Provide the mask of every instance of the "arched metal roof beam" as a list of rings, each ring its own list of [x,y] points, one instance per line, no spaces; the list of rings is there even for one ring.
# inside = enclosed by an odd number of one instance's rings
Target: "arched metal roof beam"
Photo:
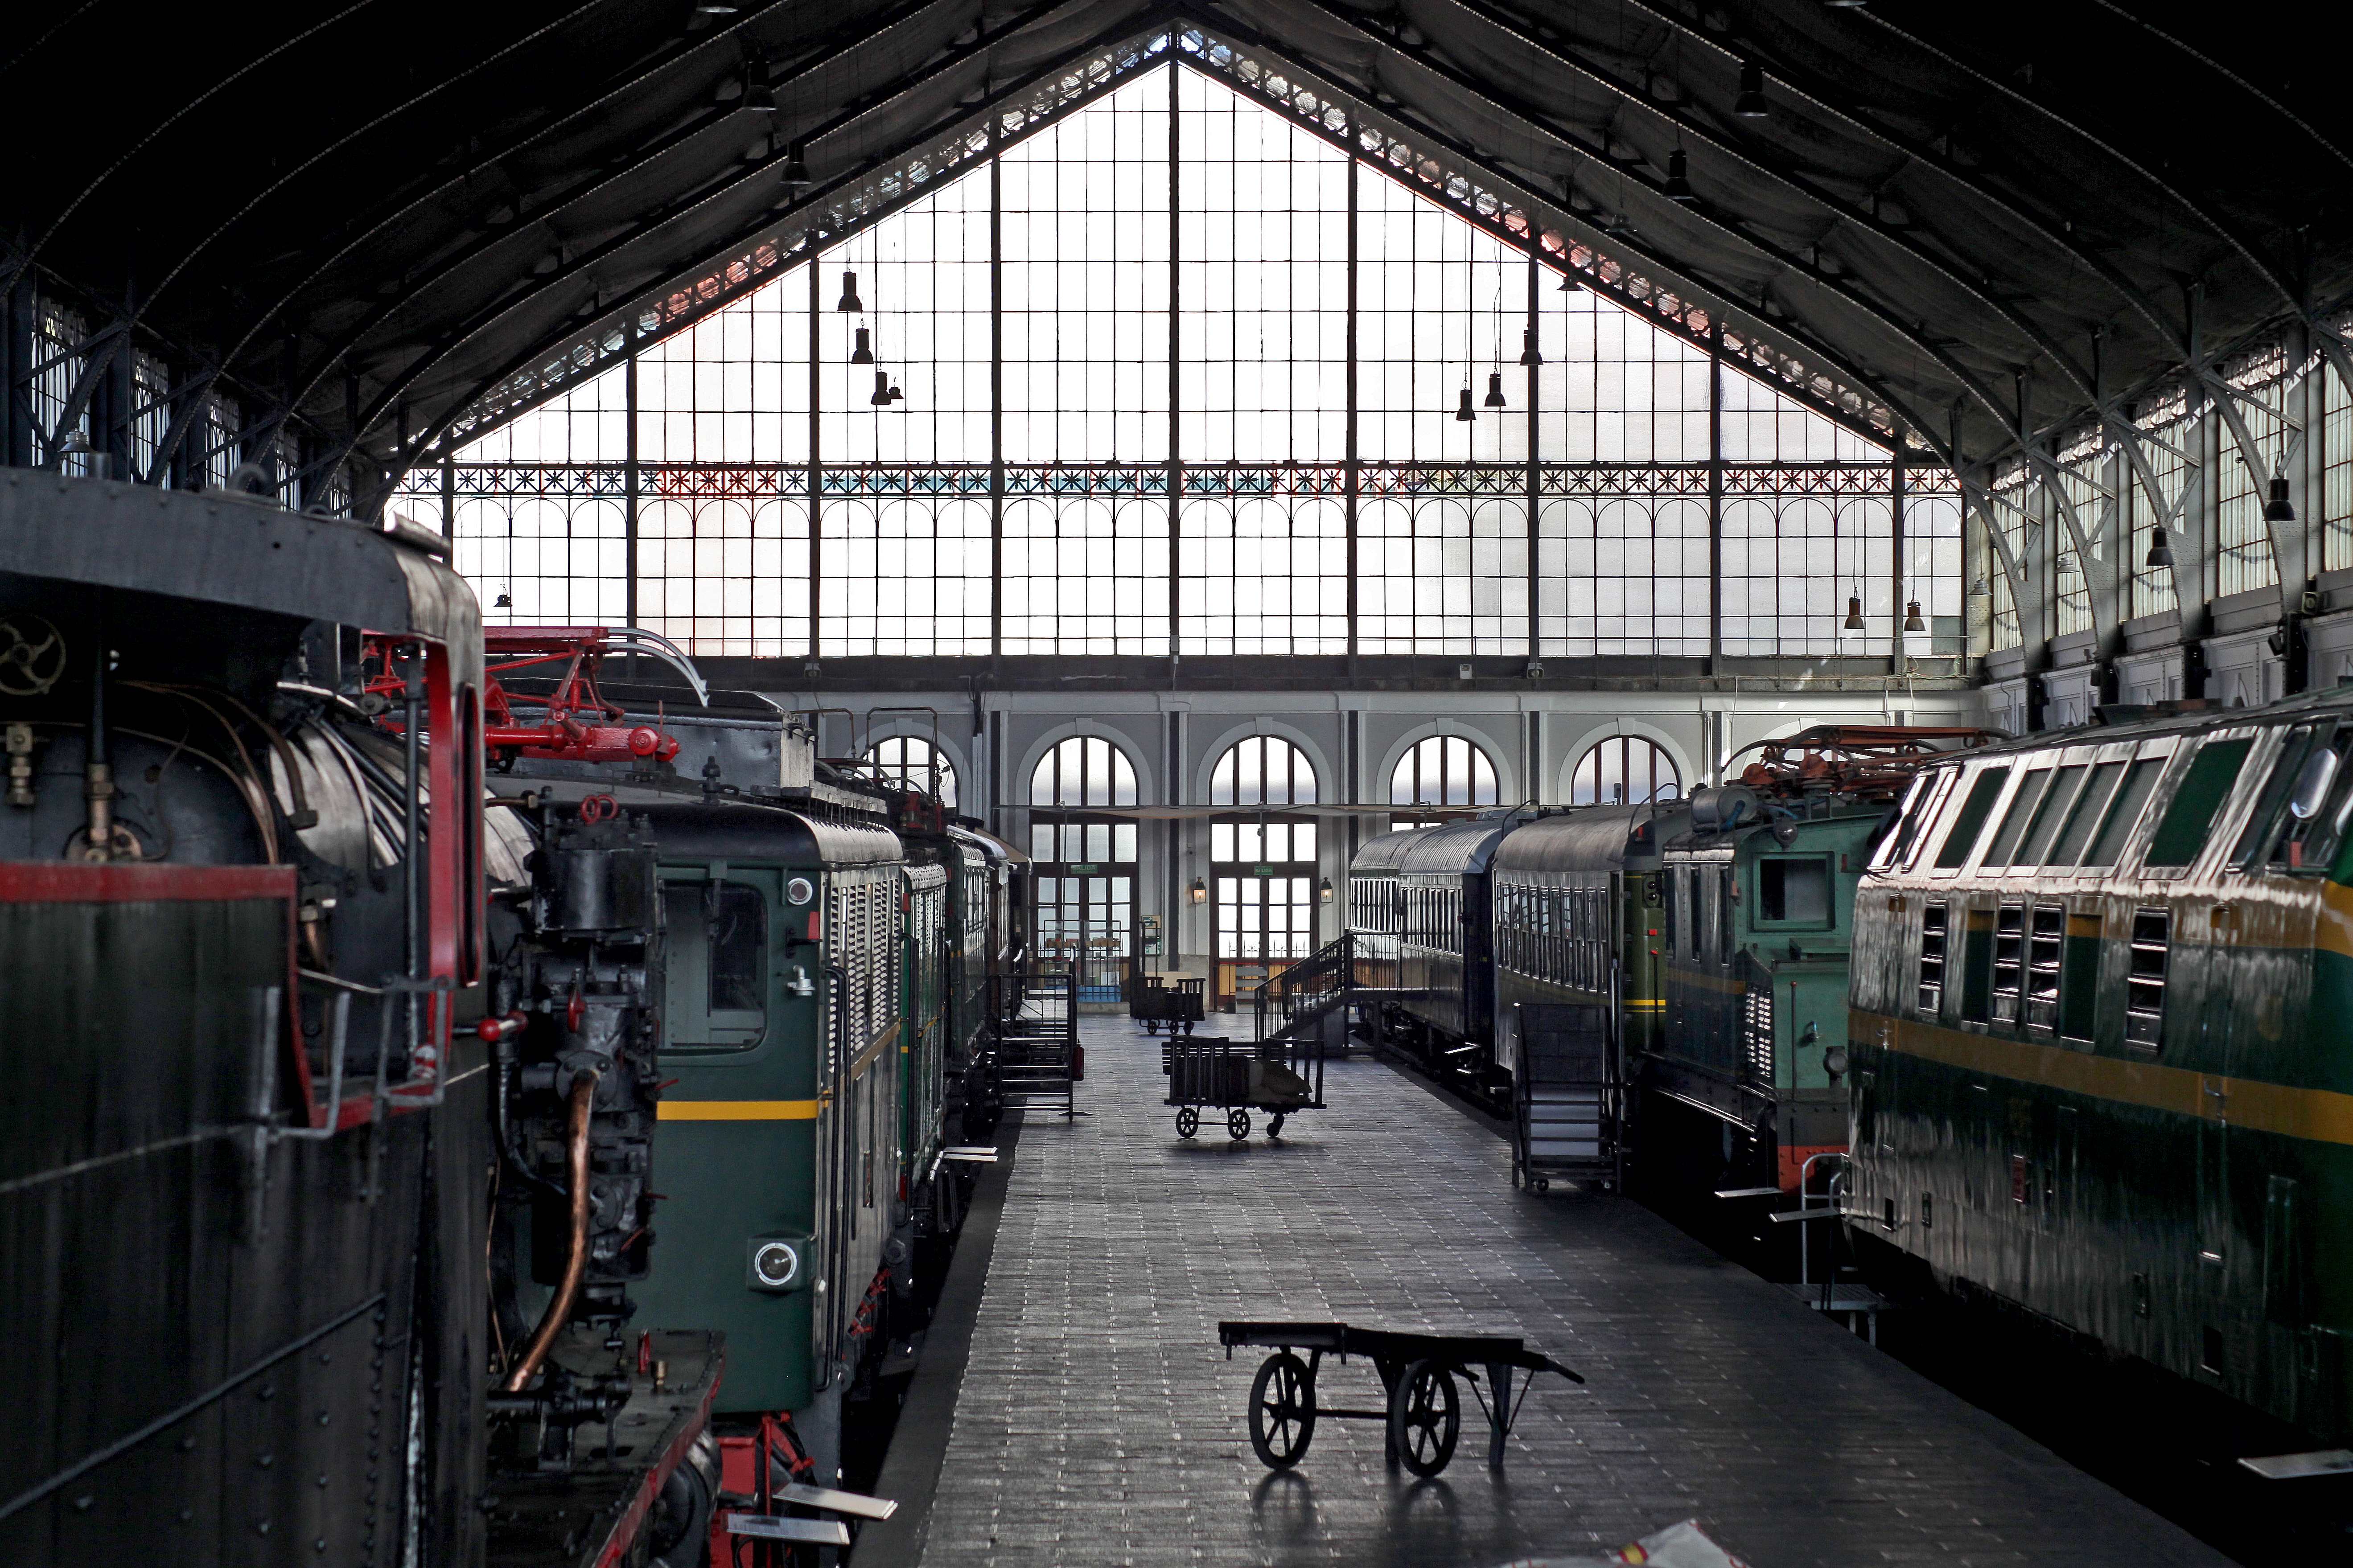
[[[2009,196],[1961,169],[1933,147],[1883,125],[1846,102],[1835,86],[1819,79],[1802,79],[1797,70],[1777,60],[1766,74],[1778,81],[1783,89],[1825,114],[1942,177],[1961,191],[2013,218],[2055,249],[2064,252],[2113,289],[2126,306],[2140,316],[2179,359],[2188,360],[2191,353],[2186,323],[2174,321],[2137,284],[2105,258]],[[1759,52],[1737,48],[1723,36],[1706,30],[1660,0],[1620,0],[1738,64],[1765,63]],[[1472,9],[1485,9],[1479,0],[1459,0]]]
[[[1943,257],[1911,236],[1817,183],[1791,163],[1725,136],[1707,121],[1645,94],[1641,88],[1580,51],[1548,41],[1465,0],[1445,0],[1456,9],[1509,39],[1514,45],[1554,61],[1687,136],[1778,184],[1933,270],[1953,287],[1997,315],[2047,357],[2088,399],[2095,395],[2088,374],[2045,331],[1978,280],[1965,276]],[[1307,0],[1326,14],[1362,28],[1362,15],[1325,0]],[[1390,46],[1423,60],[1430,50],[1390,38]]]
[[[331,373],[375,331],[424,293],[445,283],[517,237],[522,227],[487,235],[407,284],[398,295],[379,304],[328,347],[289,391],[287,405],[298,407]],[[712,110],[688,126],[631,153],[626,160],[606,166],[528,216],[528,226],[540,226],[701,137],[743,111],[732,107]],[[799,65],[771,87],[787,89],[837,65],[879,34],[860,24],[829,35],[830,51]],[[949,54],[902,86],[912,87],[1000,44],[1008,31],[1067,4],[1069,0],[1049,0],[1018,13],[1011,25]],[[894,13],[882,26],[886,31],[961,0],[921,0]],[[871,110],[839,112],[791,139],[807,143],[840,129]]]
[[[375,0],[357,0],[259,54],[173,111],[137,140],[79,192],[51,220],[39,237],[13,262],[0,286],[0,291],[12,289],[46,245],[88,198],[173,126],[198,108],[319,34],[373,5]],[[33,46],[36,49],[65,24],[61,21]],[[12,69],[34,51],[30,49],[8,64]]]
[[[1869,318],[1892,335],[1934,360],[1955,384],[2005,425],[2012,418],[1989,388],[1930,337],[1858,290],[1810,267],[1804,258],[1697,205],[1683,209],[1693,221],[1709,226],[1776,264],[1807,276],[1810,282]],[[1572,135],[1552,124],[1542,110],[1502,94],[1456,68],[1408,47],[1373,26],[1336,11],[1330,14],[1466,93],[1550,136],[1569,150],[1605,165],[1665,204],[1669,202],[1660,183],[1631,161],[1610,158],[1605,143],[1599,152],[1580,145]],[[1671,269],[1685,276],[1694,276],[1686,263],[1669,263]],[[1422,135],[1439,135],[1434,127],[1414,121]],[[1706,285],[1718,295],[1728,293],[1721,284]],[[1402,121],[1408,117],[1391,107],[1386,111]],[[1609,243],[1626,249],[1624,239],[1613,237]],[[1482,161],[1480,165],[1501,177],[1501,173]]]
[[[1386,106],[1367,105],[1357,91],[1333,81],[1324,68],[1303,62],[1279,42],[1226,19],[1199,23],[1198,29],[1207,38],[1247,40],[1250,53],[1279,62],[1291,77],[1314,79],[1325,97],[1352,105],[1360,115],[1389,119],[1409,126],[1427,147],[1443,150],[1458,169],[1473,170],[1496,185],[1517,193],[1530,213],[1551,213],[1556,222],[1589,237],[1582,242],[1595,256],[1638,256],[1660,277],[1674,279],[1683,292],[1717,301],[1716,315],[1746,318],[1752,337],[1778,337],[1799,347],[1857,388],[1877,397],[1903,425],[1950,465],[1956,449],[1932,434],[1934,427],[1877,377],[1852,363],[1849,356],[1806,331],[1785,324],[1758,321],[1725,289],[1694,277],[1684,266],[1633,238],[1611,236],[1592,238],[1599,232],[1588,219],[1535,192],[1522,177],[1504,170],[1459,140]],[[1378,161],[1319,122],[1268,98],[1254,98],[1325,141],[1380,170]],[[1448,211],[1518,246],[1531,245],[1533,236],[1510,234],[1502,225],[1455,206]],[[1900,441],[1905,432],[1862,431],[1851,415],[1822,412],[1875,442]],[[1577,270],[1579,283],[1614,296],[1617,290],[1598,277]],[[1546,258],[1556,269],[1576,270],[1566,258]],[[1656,321],[1635,301],[1631,308],[1646,321]],[[1227,78],[1212,75],[1210,79],[1233,87]]]
[[[1150,37],[1173,26],[1173,15],[1165,12],[1127,18],[1122,25],[1075,44],[1008,87],[991,94],[951,123],[965,126],[987,125],[1002,106],[1126,38]],[[439,438],[473,403],[529,363],[579,335],[580,324],[576,318],[503,362],[452,403],[422,433],[406,442],[386,466],[396,478]],[[461,339],[455,333],[378,395],[338,449],[310,468],[325,470],[362,449],[362,439],[396,405],[427,363],[442,358]],[[746,233],[791,228],[795,215],[820,209],[826,199],[859,182],[870,164],[843,174]],[[782,159],[775,154],[652,222],[657,227],[765,173]],[[485,319],[462,331],[465,337],[476,336],[490,322],[560,282],[578,277],[590,264],[585,261],[563,279],[549,278],[522,297],[501,301]],[[892,95],[839,116],[835,130],[887,108],[892,101],[948,67],[944,64],[923,77],[902,79]],[[908,137],[901,153],[943,133],[944,127],[935,124]],[[643,237],[642,228],[604,248],[608,253]],[[989,41],[1001,44],[1007,36],[1000,31]]]
[[[782,164],[789,153],[773,145],[765,157],[738,166],[738,173],[720,176],[714,183],[532,283],[519,292],[495,301],[468,321],[450,327],[435,344],[387,382],[361,417],[360,431],[369,429],[395,405],[427,371],[513,312],[550,289],[571,284],[650,236]],[[887,110],[892,104],[985,53],[1006,37],[1001,33],[951,55],[895,83],[890,94],[867,105],[844,111],[820,126],[812,136],[830,135],[869,116]],[[1101,48],[1110,39],[1098,34],[1060,58],[1062,64]],[[1115,28],[1113,36],[1124,36],[1135,30],[1131,23]],[[910,143],[930,134],[932,126],[909,135]]]
[[[570,9],[375,115],[320,148],[293,162],[188,247],[147,292],[140,310],[146,310],[205,250],[273,195],[341,149],[394,121],[408,110],[453,88],[485,68],[607,4],[609,0],[587,0]]]
[[[1881,12],[1865,8],[1864,19],[1982,85],[2030,109],[2117,162],[2185,209],[2218,238],[2238,252],[2289,308],[2301,311],[2303,300],[2266,258],[2260,256],[2234,226],[2217,218],[2200,201],[2183,191],[2116,146],[2014,85],[1987,73],[1888,20]]]
[[[660,58],[626,79],[596,92],[590,100],[533,128],[376,217],[322,257],[257,316],[220,361],[223,367],[234,363],[266,325],[332,269],[378,235],[408,219],[549,137],[617,100],[642,90],[668,73],[730,40],[766,15],[786,9],[794,0],[766,0],[678,52]],[[555,198],[553,205],[533,215],[534,219],[558,210],[603,184],[599,175]],[[880,26],[891,27],[908,15],[956,0],[919,0]],[[288,403],[297,406],[315,382],[315,376],[301,393],[289,395]],[[699,123],[698,131],[716,122],[715,115]],[[511,232],[495,238],[512,238]]]

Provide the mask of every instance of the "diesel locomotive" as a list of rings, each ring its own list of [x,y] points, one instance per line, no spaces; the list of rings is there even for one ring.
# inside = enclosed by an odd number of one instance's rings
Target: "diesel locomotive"
[[[1018,939],[1014,857],[927,801],[848,779],[761,790],[679,778],[680,725],[630,716],[595,689],[597,661],[617,648],[670,658],[657,638],[596,628],[482,629],[472,593],[421,531],[289,511],[259,495],[181,492],[16,469],[0,473],[0,729],[9,766],[0,848],[0,1039],[20,1090],[0,1115],[0,1353],[27,1413],[0,1461],[0,1557],[69,1562],[139,1540],[188,1559],[448,1564],[697,1563],[744,1445],[712,1419],[754,1400],[791,1473],[816,1476],[830,1427],[826,1394],[881,1359],[882,1314],[962,1209],[944,1146],[987,1115],[987,987],[970,973]]]
[[[2353,1053],[2346,1048],[2353,1005],[2352,694],[2342,689],[2257,710],[2187,711],[2035,737],[1957,760],[1922,775],[1868,867],[1857,901],[1851,1025],[1853,1134],[1849,1225],[1870,1259],[2005,1301],[2334,1441],[2353,1434]]]

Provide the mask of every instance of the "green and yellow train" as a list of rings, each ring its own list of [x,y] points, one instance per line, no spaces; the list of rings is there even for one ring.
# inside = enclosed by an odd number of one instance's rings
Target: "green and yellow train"
[[[2342,689],[2257,710],[2200,711],[2046,735],[1980,751],[1922,774],[1873,858],[1856,904],[1852,996],[1852,1232],[1949,1285],[1987,1293],[2331,1439],[2347,1436],[2353,1387],[2353,969],[2352,694]]]

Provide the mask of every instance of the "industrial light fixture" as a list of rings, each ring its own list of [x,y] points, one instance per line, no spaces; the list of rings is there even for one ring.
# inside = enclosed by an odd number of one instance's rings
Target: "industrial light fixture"
[[[887,392],[887,402],[894,404],[904,401],[904,394],[894,381],[890,385]]]
[[[1502,408],[1507,405],[1500,371],[1491,372],[1488,388],[1483,402],[1484,406],[1492,408]]]
[[[1671,200],[1686,205],[1695,202],[1696,198],[1687,178],[1686,154],[1679,148],[1671,153],[1668,163],[1668,173],[1662,193]]]
[[[858,279],[856,271],[844,271],[842,292],[836,308],[839,311],[846,313],[862,313],[865,308],[858,293]]]
[[[1735,117],[1755,119],[1768,117],[1769,110],[1764,96],[1762,69],[1759,65],[1752,61],[1744,64],[1741,69],[1738,92],[1732,111]]]
[[[1545,362],[1537,347],[1535,330],[1532,329],[1524,330],[1524,349],[1518,362],[1524,368],[1539,366]]]
[[[1925,634],[1928,629],[1924,620],[1920,602],[1915,599],[1907,601],[1905,616],[1902,629],[1905,635]]]
[[[1983,573],[1972,583],[1968,590],[1968,596],[1973,599],[1990,599],[1991,594],[1990,582]],[[2158,564],[2153,551],[2151,558],[2151,564]],[[2160,537],[2163,531],[2159,530]],[[2168,557],[2169,562],[2169,552]]]
[[[1572,270],[1564,270],[1557,292],[1569,293],[1582,291],[1583,285]]]
[[[1461,389],[1459,405],[1453,418],[1458,422],[1473,422],[1476,416],[1472,405],[1472,394],[1470,386],[1466,385]]]
[[[1824,7],[1833,9],[1862,8],[1869,0],[1821,0]]]
[[[1637,234],[1635,227],[1628,215],[1621,211],[1612,214],[1605,226],[1605,234],[1615,238],[1631,238]]]
[[[1847,610],[1841,629],[1848,632],[1858,632],[1866,629],[1862,611],[1862,602],[1859,596],[1850,595]]]
[[[1332,882],[1327,876],[1319,879],[1319,901],[1327,905],[1333,901],[1335,891]]]
[[[850,357],[850,363],[864,365],[875,363],[875,357],[871,348],[870,329],[864,326],[856,328],[854,348]]]
[[[873,392],[870,399],[870,405],[878,407],[886,405],[890,401],[887,372],[878,369],[875,373]]]
[[[1197,876],[1190,884],[1189,894],[1191,901],[1197,905],[1205,903],[1208,899],[1208,889],[1203,879]]]
[[[2170,548],[2168,531],[2162,525],[2152,528],[2150,547],[2146,557],[2146,564],[2150,567],[2172,567],[2175,563],[2174,554]]]
[[[790,145],[782,181],[789,188],[797,189],[808,187],[813,182],[805,157],[805,142],[796,142]]]
[[[741,107],[748,111],[764,114],[773,114],[778,111],[778,105],[773,91],[765,81],[752,80],[748,74]]]
[[[2265,522],[2286,523],[2296,521],[2296,515],[2289,495],[2288,481],[2284,473],[2275,473],[2270,481],[2268,500],[2263,512]]]
[[[511,595],[505,592],[501,592],[495,596],[493,608],[512,608],[512,602]]]

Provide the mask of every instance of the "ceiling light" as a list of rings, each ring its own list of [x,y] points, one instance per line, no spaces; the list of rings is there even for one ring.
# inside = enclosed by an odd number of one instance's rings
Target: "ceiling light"
[[[856,329],[854,348],[849,362],[854,364],[868,365],[876,363],[871,346],[870,331],[867,327],[861,326]]]
[[[904,401],[904,394],[894,381],[888,388],[887,396],[888,402],[893,404]]]
[[[1732,112],[1736,117],[1756,119],[1768,117],[1769,109],[1764,97],[1762,68],[1754,62],[1743,64],[1739,80],[1739,89]]]
[[[1581,291],[1583,286],[1573,270],[1564,270],[1557,292],[1569,293]]]
[[[2174,566],[2174,554],[2170,548],[2168,531],[2162,525],[2152,528],[2150,547],[2146,557],[2146,564],[2152,568]]]
[[[1453,418],[1458,422],[1473,422],[1476,416],[1472,405],[1472,392],[1467,384],[1461,390],[1459,405]]]
[[[879,407],[886,405],[892,401],[887,373],[879,369],[875,373],[873,392],[870,399],[870,405]]]
[[[1502,408],[1507,405],[1506,398],[1504,391],[1500,371],[1491,372],[1488,388],[1483,402],[1484,406],[1492,408]]]
[[[805,188],[813,183],[805,157],[805,143],[797,142],[791,145],[783,175],[784,184],[791,189]]]
[[[1973,599],[1991,599],[1991,588],[1988,577],[1981,573],[1968,588],[1968,596]]]
[[[1544,362],[1536,343],[1536,334],[1534,329],[1524,330],[1524,349],[1518,362],[1524,367],[1534,367],[1541,365]]]
[[[1902,628],[1904,633],[1908,635],[1926,633],[1927,628],[1923,618],[1920,602],[1915,599],[1907,602],[1905,617]]]
[[[1696,197],[1688,181],[1686,156],[1683,150],[1678,149],[1670,153],[1667,177],[1662,193],[1670,199],[1682,204],[1695,203]]]
[[[837,306],[839,311],[848,313],[863,313],[864,307],[858,294],[857,275],[856,271],[844,271],[842,293]]]
[[[748,111],[765,114],[776,113],[779,106],[772,90],[765,83],[748,82],[744,95],[742,107]]]
[[[1858,596],[1851,596],[1848,602],[1847,613],[1841,629],[1849,632],[1858,632],[1866,629],[1862,611],[1862,602]]]
[[[2289,483],[2284,473],[2275,473],[2270,482],[2268,500],[2263,512],[2263,518],[2266,522],[2280,523],[2291,523],[2296,521],[2296,514],[2289,496]]]
[[[1621,212],[1612,215],[1605,226],[1604,233],[1612,237],[1625,239],[1633,237],[1637,232],[1629,216]]]
[[[1825,8],[1840,9],[1852,8],[1862,8],[1868,0],[1821,0]]]

